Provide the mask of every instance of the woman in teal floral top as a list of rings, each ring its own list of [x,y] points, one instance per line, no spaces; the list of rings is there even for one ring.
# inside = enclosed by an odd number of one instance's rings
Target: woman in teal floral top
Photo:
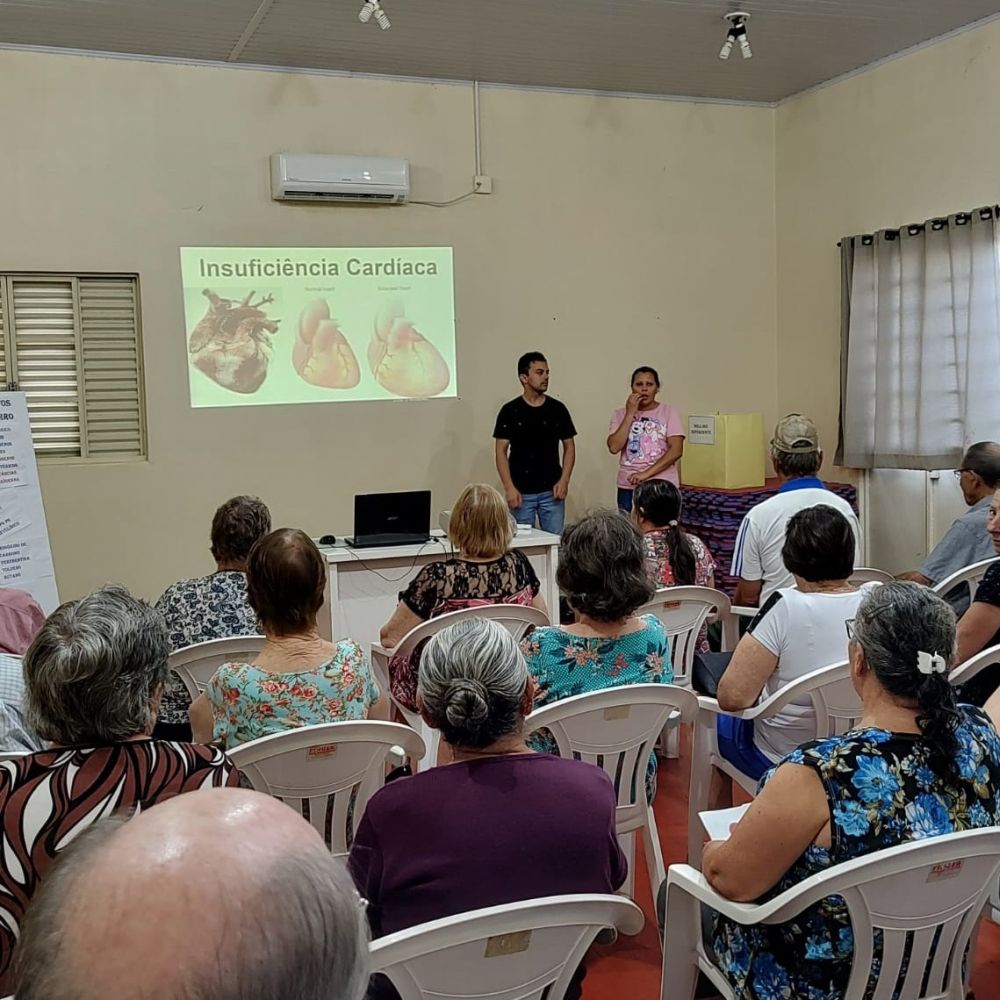
[[[332,644],[319,636],[316,617],[324,599],[325,567],[316,546],[302,531],[280,528],[261,539],[251,550],[247,565],[247,592],[250,605],[260,619],[266,643],[252,663],[224,663],[216,671],[203,694],[191,706],[191,723],[196,742],[220,741],[227,749],[266,735],[308,725],[367,718],[380,695],[360,646],[350,638]]]
[[[929,591],[912,583],[891,583],[875,589],[862,602],[849,630],[852,677],[864,706],[861,725],[849,734],[806,743],[765,775],[756,798],[727,841],[707,844],[703,858],[703,873],[719,894],[738,901],[765,900],[836,864],[908,841],[1000,824],[1000,738],[991,720],[980,710],[956,703],[945,672],[955,647],[955,617],[948,604]],[[823,1000],[843,996],[850,972],[854,936],[842,898],[829,896],[787,924],[742,926],[716,914],[711,942],[714,958],[740,1000]],[[866,997],[875,992],[872,979]]]
[[[575,624],[537,628],[522,641],[522,650],[539,689],[535,702],[537,708],[564,698],[608,688],[637,683],[668,683],[673,679],[669,641],[659,620],[651,615],[637,617],[633,612],[653,596],[654,590],[645,566],[645,550],[642,537],[628,519],[617,511],[600,511],[567,528],[562,536],[557,581],[575,613]],[[555,751],[554,741],[548,733],[534,734],[528,742],[537,750]],[[656,754],[651,756],[645,781],[648,801],[655,795]]]

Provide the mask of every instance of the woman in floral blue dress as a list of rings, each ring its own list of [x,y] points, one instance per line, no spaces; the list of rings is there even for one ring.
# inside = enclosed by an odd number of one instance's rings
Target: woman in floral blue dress
[[[707,844],[703,858],[703,873],[719,894],[737,901],[765,900],[832,866],[904,842],[1000,824],[1000,739],[992,721],[980,709],[956,704],[946,673],[955,648],[955,618],[948,604],[929,591],[912,583],[891,583],[874,590],[861,602],[855,621],[849,622],[851,675],[864,707],[862,722],[853,732],[804,744],[763,777],[761,791],[727,841]],[[843,996],[850,972],[854,935],[841,897],[827,897],[787,924],[742,926],[716,914],[710,950],[740,1000],[831,1000]]]
[[[538,688],[536,708],[564,698],[623,685],[642,683],[668,683],[673,679],[669,642],[661,622],[654,615],[636,616],[634,612],[653,596],[654,590],[646,568],[644,542],[638,530],[620,512],[605,510],[590,515],[563,531],[556,579],[577,618],[572,625],[537,628],[524,639],[521,647]],[[533,734],[528,743],[537,750],[554,752],[555,744],[549,733]],[[656,754],[649,759],[646,778],[647,800],[652,801],[656,785]]]

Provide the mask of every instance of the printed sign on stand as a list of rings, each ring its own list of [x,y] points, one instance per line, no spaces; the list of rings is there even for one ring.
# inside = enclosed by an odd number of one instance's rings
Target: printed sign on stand
[[[0,586],[21,589],[31,594],[47,614],[55,610],[59,602],[25,395],[20,392],[2,392],[0,396]]]

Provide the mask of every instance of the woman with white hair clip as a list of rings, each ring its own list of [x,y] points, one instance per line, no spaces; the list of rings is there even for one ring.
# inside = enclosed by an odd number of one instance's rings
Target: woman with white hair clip
[[[609,777],[592,764],[531,752],[525,742],[524,721],[533,704],[534,685],[517,644],[508,631],[491,620],[473,619],[452,625],[431,639],[422,654],[417,699],[424,721],[440,730],[451,763],[387,785],[370,800],[352,845],[349,867],[358,889],[369,902],[369,918],[374,938],[467,910],[557,894],[614,892],[624,881],[628,870],[615,833],[615,793]]]
[[[764,776],[760,792],[727,841],[708,843],[703,856],[704,876],[720,895],[741,902],[766,900],[828,867],[904,842],[1000,823],[1000,738],[990,719],[980,709],[957,704],[947,674],[955,650],[955,619],[951,607],[933,593],[913,583],[894,582],[867,592],[847,629],[852,680],[863,704],[863,719],[853,732],[805,743]],[[708,949],[741,1000],[763,997],[843,996],[851,969],[853,938],[845,904],[834,897],[818,903],[787,924],[743,926],[716,914]]]

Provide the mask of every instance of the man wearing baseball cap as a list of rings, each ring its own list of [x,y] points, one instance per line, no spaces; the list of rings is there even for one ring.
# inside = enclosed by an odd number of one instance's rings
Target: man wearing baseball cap
[[[860,566],[861,532],[857,516],[847,502],[827,489],[817,476],[823,457],[815,424],[809,417],[798,413],[785,415],[777,424],[770,445],[771,459],[780,484],[777,494],[761,502],[745,515],[738,533],[731,573],[739,579],[733,603],[744,606],[762,606],[776,589],[796,586],[792,574],[786,569],[781,556],[787,522],[799,510],[823,504],[833,507],[848,519],[856,539],[856,564]]]

